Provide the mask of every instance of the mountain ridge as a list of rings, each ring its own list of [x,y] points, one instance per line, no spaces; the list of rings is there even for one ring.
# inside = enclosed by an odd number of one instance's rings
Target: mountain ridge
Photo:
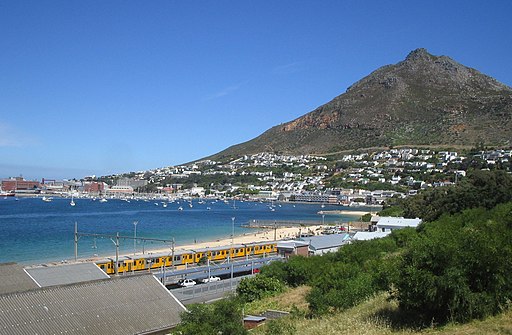
[[[206,159],[217,159],[265,151],[292,154],[326,154],[338,151],[377,146],[381,147],[401,145],[465,145],[481,143],[498,146],[508,146],[512,137],[512,89],[475,69],[462,65],[449,57],[431,55],[426,49],[420,48],[410,52],[405,59],[395,64],[382,66],[348,87],[346,91],[310,112],[286,123],[272,127],[254,139],[230,147]]]

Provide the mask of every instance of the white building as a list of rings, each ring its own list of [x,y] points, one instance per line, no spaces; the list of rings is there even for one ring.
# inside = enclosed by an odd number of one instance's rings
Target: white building
[[[352,240],[369,240],[377,238],[382,238],[390,234],[391,232],[392,231],[378,232],[373,232],[359,231],[361,232],[356,232],[352,238]]]
[[[403,228],[410,227],[416,228],[422,221],[422,220],[418,218],[412,219],[408,219],[401,217],[380,217],[379,221],[377,222],[375,231],[380,232],[385,232]]]

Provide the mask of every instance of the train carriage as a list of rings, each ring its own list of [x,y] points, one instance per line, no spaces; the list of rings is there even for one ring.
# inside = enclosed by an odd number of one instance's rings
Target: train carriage
[[[118,261],[118,273],[122,273],[142,270],[157,269],[164,267],[177,266],[175,267],[197,264],[202,260],[207,259],[211,261],[221,261],[227,259],[234,259],[252,256],[263,256],[272,254],[277,252],[277,244],[274,240],[273,242],[259,242],[209,248],[205,248],[190,250],[181,250],[174,253],[174,259],[172,259],[173,255],[169,252],[159,253],[153,253],[137,256],[121,256]],[[115,259],[110,258],[106,258],[95,262],[101,269],[108,274],[115,274]]]

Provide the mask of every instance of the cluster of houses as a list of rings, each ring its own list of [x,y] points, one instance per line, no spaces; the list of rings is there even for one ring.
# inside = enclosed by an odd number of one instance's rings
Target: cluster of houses
[[[1,190],[5,193],[74,192],[99,195],[134,195],[147,185],[155,185],[157,192],[176,196],[221,197],[237,195],[249,197],[256,199],[344,204],[379,204],[391,197],[403,197],[416,194],[419,190],[431,187],[450,185],[466,175],[467,159],[478,160],[487,166],[510,164],[511,150],[501,150],[479,151],[466,158],[453,151],[435,151],[427,149],[411,149],[405,148],[365,153],[344,155],[336,160],[312,155],[300,155],[296,156],[267,153],[243,156],[226,163],[205,160],[185,165],[174,166],[105,177],[115,181],[113,185],[109,185],[92,176],[81,180],[59,181],[54,180],[28,181],[20,177],[1,180]],[[237,177],[251,176],[252,183],[233,182],[220,185],[194,185],[184,188],[187,179],[193,176],[207,176],[223,175]],[[383,186],[380,190],[369,191],[371,183]],[[336,179],[343,187],[334,187],[328,183]]]

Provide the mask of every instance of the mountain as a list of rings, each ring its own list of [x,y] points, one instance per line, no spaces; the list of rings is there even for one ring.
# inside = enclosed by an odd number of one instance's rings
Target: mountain
[[[413,50],[403,61],[393,65],[383,66],[357,82],[331,101],[292,121],[273,127],[254,139],[231,147],[208,158],[215,159],[267,151],[294,154],[324,154],[345,150],[374,147],[382,147],[402,145],[460,145],[471,146],[477,143],[499,146],[510,146],[512,137],[512,89],[492,78],[457,62],[446,56],[435,56],[422,49]]]

